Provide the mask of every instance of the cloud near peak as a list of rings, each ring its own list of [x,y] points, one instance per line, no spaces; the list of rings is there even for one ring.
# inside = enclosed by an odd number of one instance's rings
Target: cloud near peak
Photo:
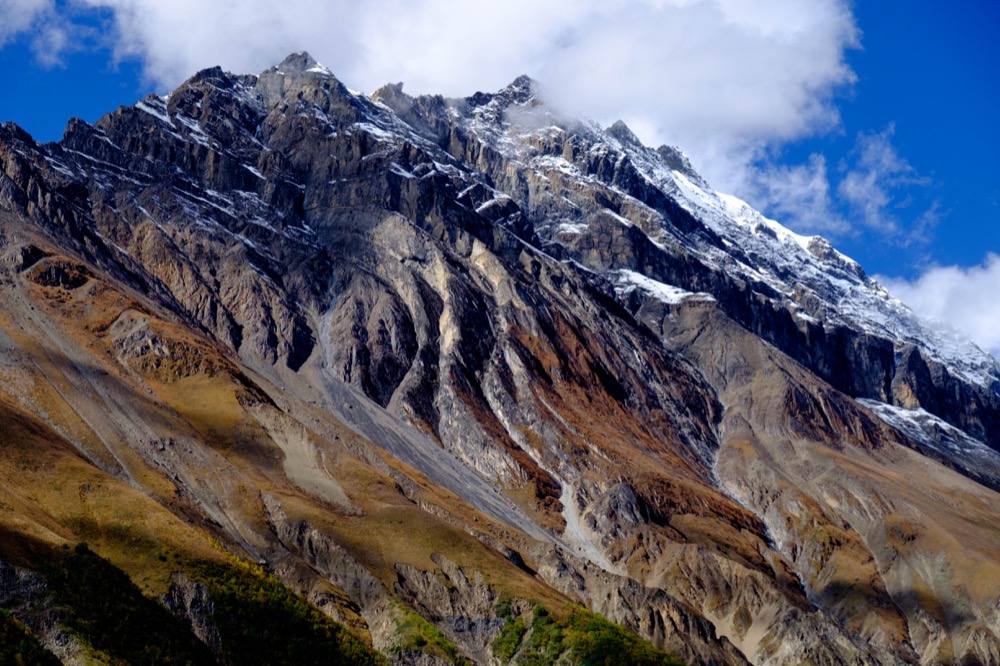
[[[929,269],[913,281],[877,276],[878,280],[895,296],[907,304],[918,314],[944,328],[950,328],[963,331],[980,346],[1000,359],[1000,299],[995,298],[1000,291],[1000,255],[989,253],[981,265],[971,267],[947,266],[936,266]]]
[[[0,0],[0,46],[26,34],[43,64],[57,63],[62,51],[96,23],[113,27],[106,36],[118,58],[139,60],[149,81],[166,92],[200,69],[217,65],[237,73],[261,72],[294,51],[307,50],[349,86],[370,92],[386,82],[405,81],[407,92],[460,96],[499,89],[524,72],[539,80],[551,104],[570,115],[588,116],[607,125],[620,117],[647,143],[680,146],[714,187],[739,194],[797,230],[838,236],[873,231],[889,239],[913,236],[914,227],[933,227],[937,209],[930,207],[915,223],[901,219],[901,190],[924,184],[892,146],[892,125],[882,132],[860,133],[846,164],[830,164],[818,153],[799,165],[775,161],[782,145],[841,128],[836,99],[856,78],[845,58],[860,38],[849,0],[509,0],[502,3],[471,3],[460,0],[283,0],[231,0],[224,2],[187,0]],[[993,326],[992,303],[975,300],[1000,289],[1000,258],[992,254],[980,268],[935,267],[915,282],[885,280],[891,290],[927,316],[944,318],[968,329],[983,346],[1000,350],[1000,327]]]
[[[861,229],[896,233],[901,225],[893,213],[895,187],[913,174],[891,146],[891,131],[860,135],[851,168],[846,174],[819,155],[797,166],[772,159],[786,143],[840,129],[837,97],[855,81],[845,55],[860,44],[850,0],[508,0],[503,3],[470,3],[459,0],[374,0],[362,3],[345,0],[234,0],[208,3],[198,0],[0,0],[11,20],[0,31],[0,44],[19,31],[29,32],[42,63],[57,63],[61,49],[74,42],[72,29],[85,30],[89,11],[104,26],[117,58],[139,61],[147,78],[164,93],[200,69],[217,65],[237,73],[258,73],[296,51],[307,50],[350,87],[370,92],[387,82],[403,81],[411,94],[436,93],[455,97],[499,89],[524,72],[539,81],[549,104],[571,116],[587,116],[607,125],[621,118],[648,144],[678,145],[713,187],[737,194],[798,230],[844,237]]]
[[[77,19],[88,10],[113,16],[113,45],[118,58],[139,60],[150,81],[167,91],[198,70],[216,65],[238,73],[260,72],[294,51],[307,50],[349,86],[370,91],[389,81],[404,81],[409,92],[457,96],[499,89],[524,72],[543,83],[551,102],[569,114],[588,116],[607,124],[621,117],[648,143],[681,145],[712,183],[735,190],[734,161],[745,161],[761,147],[826,131],[840,123],[833,95],[854,80],[844,54],[859,43],[849,0],[509,0],[503,3],[470,3],[459,0],[376,0],[360,3],[343,0],[246,0],[206,3],[199,0],[76,0],[72,4],[47,0],[0,0],[4,15],[14,19],[0,29],[0,44],[14,34]],[[48,39],[49,50],[39,49],[43,61],[58,59],[59,40]]]

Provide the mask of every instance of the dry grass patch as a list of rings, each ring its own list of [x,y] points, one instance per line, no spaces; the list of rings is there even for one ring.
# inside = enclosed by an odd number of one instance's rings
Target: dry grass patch
[[[159,557],[167,552],[209,560],[217,556],[207,536],[186,524],[141,491],[102,472],[80,456],[61,436],[12,405],[0,401],[0,415],[6,424],[0,440],[0,476],[4,481],[1,494],[0,524],[8,535],[22,534],[53,546],[86,540],[99,552],[128,573],[146,592],[165,592],[167,578],[176,565]],[[0,545],[0,552],[12,551],[24,557],[24,549],[11,537]]]

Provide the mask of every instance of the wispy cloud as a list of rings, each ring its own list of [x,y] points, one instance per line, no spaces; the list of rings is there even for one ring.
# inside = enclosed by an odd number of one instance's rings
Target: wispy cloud
[[[891,123],[883,131],[858,133],[850,153],[833,169],[829,168],[825,157],[817,153],[810,156],[807,162],[799,164],[781,163],[767,151],[762,151],[763,157],[750,163],[741,192],[750,202],[785,224],[803,233],[819,233],[838,239],[872,233],[883,243],[904,247],[928,243],[940,216],[939,204],[931,198],[933,181],[919,174],[899,153],[893,143],[894,127]]]
[[[32,49],[37,60],[45,67],[54,67],[63,64],[63,56],[69,51],[79,48],[79,42],[74,43],[74,37],[81,37],[84,31],[79,29],[70,22],[59,16],[48,15],[43,26],[34,35],[32,41]]]
[[[905,193],[911,186],[926,186],[931,181],[918,175],[913,167],[899,155],[891,140],[894,133],[894,126],[890,124],[883,132],[859,134],[852,156],[854,163],[843,165],[844,174],[837,191],[863,226],[889,237],[897,237],[903,230],[899,216],[902,209],[910,208],[910,201]],[[924,214],[918,212],[914,218]]]
[[[945,327],[962,330],[983,348],[1000,358],[1000,300],[996,296],[1000,291],[1000,256],[990,253],[981,265],[967,268],[956,266],[939,266],[930,268],[913,281],[877,276],[878,280],[895,296],[906,303],[918,314]]]
[[[782,165],[771,162],[760,164],[751,172],[750,192],[754,204],[775,217],[803,232],[824,234],[836,237],[845,235],[853,231],[852,227],[838,212],[833,196],[825,156],[813,153],[806,164],[792,165]]]
[[[86,49],[99,42],[94,28],[74,21],[87,9],[75,3],[58,3],[54,0],[0,0],[0,48],[16,38],[26,36],[36,60],[41,66],[48,68],[62,65],[64,56],[68,53]]]
[[[0,0],[0,39],[0,46],[4,45],[11,39],[24,32],[31,30],[36,24],[40,18],[49,14],[54,10],[54,0]]]

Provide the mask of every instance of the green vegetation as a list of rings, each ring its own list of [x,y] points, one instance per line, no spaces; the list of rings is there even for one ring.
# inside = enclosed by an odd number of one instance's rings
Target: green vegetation
[[[582,666],[609,666],[626,663],[635,665],[682,666],[683,662],[672,655],[657,649],[625,629],[592,612],[579,608],[570,615],[565,630],[565,638],[571,657],[571,661]]]
[[[15,666],[59,666],[60,662],[52,653],[44,649],[30,631],[7,611],[0,608],[0,664]]]
[[[403,617],[397,626],[394,651],[398,653],[421,652],[444,658],[459,666],[465,666],[469,664],[468,660],[461,656],[456,645],[451,641],[439,630],[418,614],[402,606],[396,606],[395,611]]]
[[[383,666],[386,662],[382,656],[274,578],[257,568],[234,558],[223,564],[201,564],[192,575],[207,586],[215,605],[215,620],[221,639],[224,661],[234,664],[304,665],[313,664],[354,664],[362,666]]]
[[[498,616],[504,619],[504,623],[499,634],[494,639],[491,644],[492,654],[504,662],[510,662],[520,647],[527,629],[522,618],[512,614],[509,601],[502,599],[497,610]]]
[[[94,553],[84,544],[79,544],[73,550],[57,551],[45,573],[58,605],[65,611],[65,624],[86,647],[113,664],[148,665],[171,664],[214,664],[214,658],[206,646],[196,639],[180,621],[154,601],[144,596],[124,572]]]
[[[207,586],[215,607],[214,619],[221,641],[221,662],[228,664],[308,665],[315,664],[354,664],[362,666],[386,666],[382,656],[273,577],[233,557],[222,563],[204,563],[189,565],[189,576]],[[123,666],[184,664],[190,666],[216,664],[217,658],[183,623],[155,601],[144,596],[124,572],[91,551],[84,543],[72,550],[56,551],[45,573],[57,603],[65,612],[65,624],[91,653],[94,662]],[[7,643],[19,645],[16,632],[0,617],[0,665],[59,663],[7,659]]]
[[[538,606],[534,609],[531,630],[526,643],[523,647],[518,663],[528,666],[542,666],[553,663],[565,650],[563,628],[552,617],[545,607]]]
[[[641,666],[681,666],[683,662],[640,639],[625,629],[596,614],[579,607],[573,609],[565,618],[556,620],[543,606],[536,606],[533,612],[530,630],[525,625],[524,618],[511,612],[509,604],[504,606],[502,601],[497,614],[506,620],[500,632],[491,644],[493,655],[504,662],[527,666],[545,666],[559,661],[584,666],[611,666],[622,664]]]

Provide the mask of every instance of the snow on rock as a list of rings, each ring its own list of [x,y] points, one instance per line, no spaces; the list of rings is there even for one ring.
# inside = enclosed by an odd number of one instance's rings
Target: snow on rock
[[[333,76],[332,72],[326,67],[322,65],[317,63],[316,65],[305,70],[306,73],[313,73],[320,74],[326,76]]]
[[[938,329],[920,318],[902,302],[890,296],[881,285],[866,276],[857,262],[834,250],[826,240],[817,236],[808,237],[796,234],[777,222],[769,219],[738,198],[706,190],[681,173],[672,171],[666,174],[676,186],[678,201],[725,239],[744,250],[755,261],[751,271],[787,297],[787,301],[806,307],[802,294],[818,297],[804,314],[824,322],[845,324],[893,341],[899,346],[913,344],[972,383],[988,386],[1000,379],[1000,368],[994,358],[980,349],[969,339]]]
[[[173,126],[173,122],[167,113],[165,98],[151,96],[136,103],[135,108],[155,117],[169,126]]]
[[[556,233],[569,234],[580,234],[586,231],[589,227],[589,225],[584,223],[572,223],[564,222],[557,225],[556,229]]]
[[[846,328],[891,342],[898,354],[915,346],[926,360],[943,366],[951,376],[992,393],[1000,390],[1000,363],[970,340],[946,328],[924,320],[867,275],[858,263],[834,249],[824,237],[797,234],[737,197],[714,191],[677,149],[645,147],[622,122],[606,129],[593,122],[560,118],[536,96],[531,85],[513,85],[496,94],[475,96],[469,109],[459,103],[451,112],[452,120],[505,156],[511,164],[535,171],[558,200],[567,201],[564,192],[592,190],[597,184],[609,193],[602,211],[579,211],[582,217],[553,215],[534,222],[545,242],[569,245],[592,229],[587,223],[602,213],[645,234],[652,244],[668,254],[681,247],[686,257],[762,292],[778,306],[785,308],[802,327]],[[693,296],[676,285],[662,284],[638,263],[602,271],[620,298],[638,289],[672,305]],[[654,188],[692,215],[705,230],[678,227],[665,211],[656,210],[638,197]],[[590,247],[586,240],[575,247]]]
[[[856,401],[868,408],[884,421],[920,445],[925,446],[949,460],[968,470],[1000,480],[1000,453],[992,449],[985,444],[939,418],[920,408],[909,409],[891,405],[868,399],[860,399]]]
[[[649,294],[664,303],[672,305],[676,305],[688,300],[711,301],[715,300],[710,294],[692,292],[654,280],[642,274],[629,270],[621,270],[612,272],[612,278],[618,294],[625,294],[635,289],[639,289]]]

